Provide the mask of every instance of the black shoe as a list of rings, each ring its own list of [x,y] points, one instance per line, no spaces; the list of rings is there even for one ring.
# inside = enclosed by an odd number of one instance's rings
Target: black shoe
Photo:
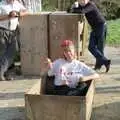
[[[106,71],[107,72],[110,70],[111,60],[107,60],[106,65],[105,63]]]
[[[99,65],[96,64],[94,68],[94,70],[100,70],[102,66],[102,65],[99,64]]]
[[[96,63],[94,69],[95,70],[100,70],[102,66],[101,61],[97,59],[96,58]]]

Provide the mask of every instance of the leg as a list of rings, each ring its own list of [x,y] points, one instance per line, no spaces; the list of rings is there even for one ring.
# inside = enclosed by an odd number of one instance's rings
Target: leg
[[[66,85],[62,85],[60,86],[56,86],[54,87],[55,95],[67,95],[68,92],[70,88]]]
[[[97,47],[100,52],[104,55],[104,49],[106,40],[107,26],[103,24],[104,25],[99,26],[99,27],[96,31],[97,43]]]
[[[68,91],[67,95],[70,96],[85,96],[87,91],[87,86],[88,88],[87,83],[83,82],[81,84],[80,82],[76,88],[72,88]]]
[[[3,56],[7,47],[7,41],[8,33],[7,35],[3,29],[0,29],[0,80],[5,80],[3,73],[4,73],[3,69],[2,68],[2,64],[4,64],[4,61],[3,63],[4,59]]]
[[[93,55],[96,59],[96,62],[95,69],[100,69],[102,65],[105,65],[106,69],[106,72],[108,72],[110,67],[110,63],[111,61],[107,59],[104,55],[103,51],[104,47],[104,39],[103,39],[105,34],[103,33],[105,33],[104,26],[105,25],[100,25],[100,27],[99,25],[97,29],[92,32],[91,33],[89,45],[89,49],[88,47],[89,50]]]
[[[3,78],[5,73],[13,62],[14,61],[14,57],[16,53],[16,43],[15,36],[13,36],[13,35],[9,33],[7,45],[6,49],[4,53],[1,57],[0,62],[0,69],[1,81],[2,79]]]
[[[101,63],[104,65],[105,65],[106,69],[106,72],[110,71],[109,70],[111,61],[107,59],[104,55],[104,49],[106,40],[107,26],[105,24],[101,24],[96,30],[96,34],[97,44],[97,48],[101,53],[103,55]],[[99,59],[98,62],[99,64]]]
[[[96,62],[95,69],[98,68],[96,69],[100,68],[101,64],[100,65],[100,60],[102,56],[102,54],[97,48],[97,40],[95,35],[95,31],[92,31],[90,35],[89,45],[88,48],[89,50],[96,59]]]
[[[102,66],[101,62],[99,61],[100,60],[96,58],[96,62],[95,65],[94,70],[100,70]]]
[[[16,44],[16,52],[17,50],[16,55],[14,61],[17,62],[21,61],[20,60],[20,42],[21,44],[20,39],[20,30],[19,25],[16,30],[16,41],[17,39]]]
[[[96,30],[96,38],[97,42],[96,46],[99,51],[104,55],[104,47],[105,43],[104,45],[105,39],[104,35],[105,37],[104,32],[103,30],[99,30],[99,28],[97,32]],[[102,65],[100,61],[98,61],[100,60],[96,58],[96,62],[94,70],[95,69],[96,70],[101,68]]]

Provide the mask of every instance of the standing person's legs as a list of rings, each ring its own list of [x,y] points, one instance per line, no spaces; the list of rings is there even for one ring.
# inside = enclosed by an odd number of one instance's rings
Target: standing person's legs
[[[4,54],[6,46],[6,40],[4,38],[4,30],[0,29],[0,57]]]
[[[21,60],[20,53],[20,48],[21,44],[20,35],[20,27],[18,26],[16,30],[16,45],[17,43],[16,48],[16,53],[15,57],[14,62],[19,62],[19,64]],[[15,71],[16,75],[21,75],[21,65],[17,66],[13,65],[15,67]]]
[[[97,42],[95,43],[97,43],[96,46],[99,51],[104,55],[104,50],[106,39],[106,33],[107,29],[106,24],[104,27],[104,24],[102,24],[96,28],[95,32],[96,40]],[[100,60],[97,58],[96,59],[95,69],[94,67],[95,71],[96,69],[100,69],[102,65]]]
[[[0,80],[5,80],[4,73],[5,75],[5,73],[13,62],[14,61],[14,57],[16,52],[16,42],[15,33],[14,32],[6,31],[5,32],[7,36],[6,38],[7,40],[7,44],[6,42],[7,46],[3,55],[1,56],[0,61]]]
[[[100,24],[97,28],[95,32],[96,36],[97,44],[97,48],[101,53],[103,56],[100,61],[99,58],[95,61],[98,61],[96,62],[100,67],[100,69],[102,65],[105,65],[106,69],[106,72],[108,72],[110,66],[110,62],[112,62],[106,58],[104,54],[104,50],[106,39],[107,28],[106,24]]]
[[[103,56],[103,54],[98,50],[97,45],[97,40],[95,35],[95,31],[92,31],[90,35],[89,45],[88,48],[92,55],[97,59],[101,59]]]
[[[100,62],[99,62],[100,60],[98,58],[99,58],[99,53],[98,53],[99,51],[97,50],[97,44],[98,44],[98,42],[96,38],[95,30],[91,32],[91,34],[90,34],[89,47],[88,47],[89,51],[95,56],[96,59],[95,67],[94,68],[96,70],[96,69],[100,69],[101,68],[101,65]],[[98,55],[97,55],[98,54]]]
[[[101,50],[98,49],[98,40],[99,40],[96,34],[98,31],[95,30],[91,32],[90,37],[89,44],[88,48],[89,50],[96,59],[97,63],[96,63],[95,67],[97,67],[97,69],[100,69],[103,64],[104,64],[106,68],[106,72],[108,72],[110,63],[110,61],[104,56],[103,51],[103,41],[102,40],[100,46],[102,46],[102,47],[100,47]]]
[[[107,28],[106,24],[102,24],[99,26],[98,27],[96,30],[96,34],[95,32],[96,36],[97,42],[97,47],[100,52],[104,55],[104,50],[106,39]]]
[[[4,64],[3,60],[4,62],[4,60],[3,56],[6,50],[7,46],[7,39],[8,35],[5,31],[4,29],[0,28],[0,80],[5,80],[4,75],[3,77],[2,64]]]

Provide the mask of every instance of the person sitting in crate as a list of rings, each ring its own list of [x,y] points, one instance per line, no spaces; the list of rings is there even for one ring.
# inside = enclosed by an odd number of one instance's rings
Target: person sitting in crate
[[[74,45],[73,41],[69,40],[63,40],[61,44],[61,47],[62,57],[52,62],[51,61],[49,58],[46,58],[42,57],[41,60],[41,64],[45,63],[44,64],[44,68],[41,68],[41,72],[45,73],[47,70],[48,76],[55,76],[54,81],[54,93],[58,95],[81,95],[82,97],[84,89],[87,87],[87,84],[84,82],[92,79],[96,79],[99,78],[99,75],[92,69],[82,62],[78,61],[76,58],[76,54]]]

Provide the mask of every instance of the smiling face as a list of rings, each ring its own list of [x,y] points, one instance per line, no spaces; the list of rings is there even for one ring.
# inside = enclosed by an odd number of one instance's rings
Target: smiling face
[[[71,40],[63,40],[61,44],[61,48],[62,58],[63,56],[65,60],[70,61],[71,61],[76,58],[76,54],[74,44],[75,43]]]
[[[66,46],[62,47],[63,53],[64,58],[68,61],[72,61],[75,57],[75,49],[73,45],[69,45],[71,46]]]

